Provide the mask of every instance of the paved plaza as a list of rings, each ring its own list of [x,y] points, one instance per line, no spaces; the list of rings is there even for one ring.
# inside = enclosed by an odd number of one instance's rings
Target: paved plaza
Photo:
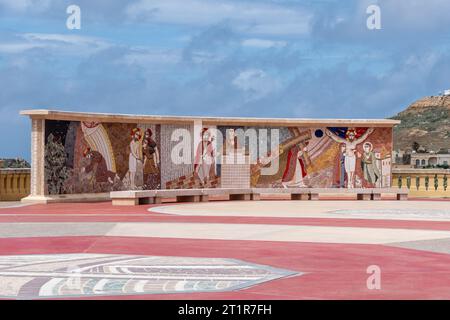
[[[17,203],[3,203],[0,209],[0,297],[6,299],[51,299],[55,298],[92,299],[450,299],[450,202],[445,200],[373,201],[263,201],[250,202],[234,201],[212,201],[208,203],[168,203],[130,207],[113,207],[110,202],[70,204],[24,205]],[[373,290],[367,286],[368,268],[375,265],[381,270],[381,288]]]

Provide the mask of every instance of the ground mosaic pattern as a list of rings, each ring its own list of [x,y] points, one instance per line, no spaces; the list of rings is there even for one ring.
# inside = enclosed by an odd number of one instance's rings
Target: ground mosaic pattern
[[[278,269],[267,266],[248,263],[240,260],[215,258],[168,257],[94,254],[55,254],[51,255],[26,255],[0,256],[0,296],[21,299],[49,298],[75,296],[91,296],[178,293],[201,292],[219,292],[237,290],[276,279],[299,274],[288,270]]]

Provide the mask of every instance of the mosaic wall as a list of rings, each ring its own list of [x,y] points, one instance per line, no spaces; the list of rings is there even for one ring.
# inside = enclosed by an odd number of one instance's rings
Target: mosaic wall
[[[48,194],[100,193],[116,190],[143,189],[156,189],[161,187],[160,158],[160,125],[104,123],[92,122],[58,121],[46,120],[45,171],[46,188]]]
[[[46,188],[48,194],[97,193],[124,190],[236,187],[278,187],[282,188],[297,187],[359,188],[391,187],[392,128],[287,128],[215,127],[194,129],[194,125],[190,126],[107,123],[46,120],[45,169]],[[173,161],[174,154],[183,160]],[[183,135],[176,134],[178,129],[183,130]]]
[[[360,188],[391,187],[392,128],[342,128],[280,128],[280,141],[279,150],[275,150],[274,154],[259,155],[258,163],[252,165],[251,186],[256,187],[285,187],[348,188]],[[278,171],[271,175],[262,175],[260,170],[274,161],[278,161]]]
[[[184,129],[189,132],[189,134],[193,135],[193,126],[185,125],[186,126],[164,125],[161,128],[161,133],[162,139],[165,143],[161,145],[161,155],[162,159],[171,159],[171,154],[175,146],[179,143],[183,144],[185,150],[192,149],[186,154],[182,155],[183,157],[184,163],[175,164],[171,161],[162,161],[161,168],[162,173],[161,178],[163,188],[178,185],[183,186],[187,180],[186,177],[193,176],[194,168],[193,162],[191,160],[193,156],[192,148],[190,148],[191,141],[187,139],[180,141],[172,141],[172,136],[177,129]]]

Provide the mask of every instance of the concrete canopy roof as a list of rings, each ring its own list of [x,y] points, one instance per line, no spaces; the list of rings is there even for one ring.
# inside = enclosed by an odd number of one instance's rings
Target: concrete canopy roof
[[[349,127],[393,127],[401,122],[397,120],[379,119],[313,119],[291,118],[275,118],[213,117],[175,116],[145,115],[117,114],[84,112],[75,112],[40,109],[24,110],[19,113],[35,119],[62,120],[71,121],[93,121],[115,123],[145,123],[168,124],[190,124],[196,121],[201,121],[205,125],[253,126],[275,126],[288,127],[292,126],[303,127],[320,127],[324,126]]]

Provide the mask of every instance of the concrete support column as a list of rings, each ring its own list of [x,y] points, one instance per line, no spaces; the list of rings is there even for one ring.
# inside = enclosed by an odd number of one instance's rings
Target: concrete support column
[[[371,200],[377,201],[381,200],[381,193],[375,193],[371,194]]]
[[[177,196],[176,199],[177,202],[200,202],[201,200],[201,196],[199,195],[193,195],[189,196]]]
[[[318,201],[319,199],[319,193],[311,193],[309,196],[309,200],[314,201]]]
[[[302,201],[306,200],[310,200],[310,194],[306,193],[301,193],[303,194],[291,194],[291,200],[298,200]]]
[[[397,200],[401,201],[405,201],[408,200],[408,195],[406,194],[397,194]]]
[[[363,193],[361,194],[357,194],[357,200],[359,200],[366,201],[371,200],[371,194]]]
[[[260,199],[260,194],[258,193],[254,193],[252,194],[251,195],[251,200],[256,201],[260,201],[261,197]]]
[[[28,202],[46,202],[45,177],[44,167],[45,147],[45,119],[38,119],[32,118],[31,143],[31,172],[30,191],[30,195],[21,201]]]
[[[251,194],[230,194],[230,200],[235,201],[250,201],[251,199]]]

